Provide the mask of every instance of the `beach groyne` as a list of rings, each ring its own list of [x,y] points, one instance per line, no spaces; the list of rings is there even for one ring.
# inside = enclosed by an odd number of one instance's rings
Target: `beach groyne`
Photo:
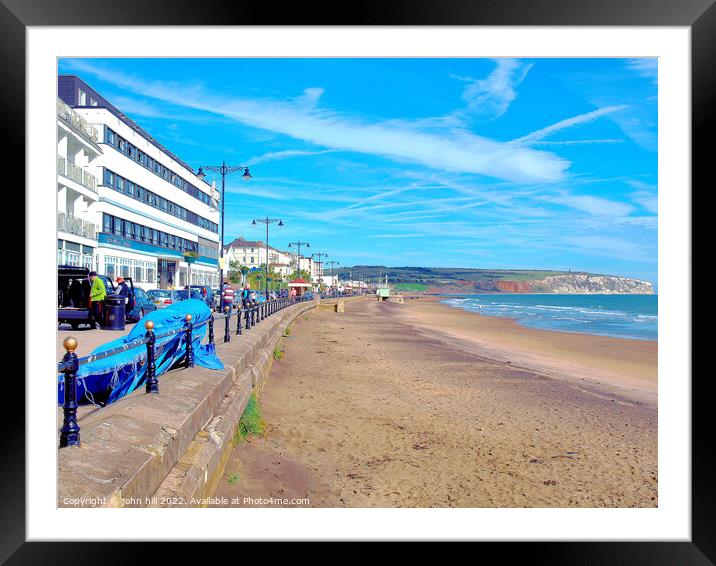
[[[82,445],[58,450],[58,507],[129,507],[191,505],[191,501],[182,501],[183,493],[190,497],[210,492],[212,485],[221,474],[235,428],[252,393],[259,392],[273,360],[273,352],[284,331],[297,317],[315,308],[320,301],[316,300],[287,307],[239,335],[235,335],[236,317],[231,318],[231,342],[216,342],[216,349],[226,368],[217,371],[196,367],[172,371],[161,376],[160,395],[145,394],[142,388],[106,408],[85,411],[78,420],[82,430]]]

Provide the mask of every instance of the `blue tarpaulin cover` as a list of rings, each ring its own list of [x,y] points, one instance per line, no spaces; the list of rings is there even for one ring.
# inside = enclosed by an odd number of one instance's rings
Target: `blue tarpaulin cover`
[[[156,376],[159,376],[171,368],[182,363],[186,353],[186,332],[180,332],[161,338],[163,333],[184,328],[186,315],[191,314],[195,328],[192,333],[192,342],[195,365],[216,370],[223,369],[223,364],[216,354],[214,344],[200,345],[207,332],[207,324],[199,325],[206,322],[212,315],[210,308],[201,300],[189,299],[152,312],[143,318],[143,322],[150,321],[154,323],[154,333],[157,337],[155,347]],[[79,366],[77,384],[77,397],[80,404],[87,403],[110,404],[144,384],[146,376],[146,344],[141,344],[99,360],[90,361]],[[126,335],[97,347],[90,356],[125,346],[142,338],[147,334],[143,324],[136,324],[134,328]],[[62,404],[64,400],[64,373],[58,375],[58,403]]]

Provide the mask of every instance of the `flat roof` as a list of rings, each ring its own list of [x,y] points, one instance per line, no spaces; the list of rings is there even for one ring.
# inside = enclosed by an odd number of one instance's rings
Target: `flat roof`
[[[126,125],[138,133],[150,143],[166,154],[194,175],[196,175],[193,168],[156,140],[147,132],[136,123],[103,97],[94,89],[78,76],[74,75],[58,75],[58,97],[72,108],[85,108],[89,109],[100,108],[104,108],[117,117]],[[80,86],[98,103],[95,105],[79,105],[77,98],[77,87]],[[203,182],[208,185],[206,181]]]

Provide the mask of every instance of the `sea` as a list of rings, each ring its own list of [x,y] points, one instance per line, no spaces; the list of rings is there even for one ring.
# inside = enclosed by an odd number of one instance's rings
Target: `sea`
[[[658,328],[658,295],[585,295],[563,294],[477,294],[456,296],[442,295],[442,302],[451,306],[488,316],[511,317],[524,326],[550,330],[575,332],[620,338],[644,340],[657,340]]]

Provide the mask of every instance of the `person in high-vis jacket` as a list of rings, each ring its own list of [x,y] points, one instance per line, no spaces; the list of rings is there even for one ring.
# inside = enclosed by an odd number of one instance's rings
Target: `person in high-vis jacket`
[[[91,283],[89,302],[90,311],[92,315],[94,322],[96,328],[101,328],[102,310],[106,296],[106,288],[103,280],[98,277],[96,271],[90,271],[89,276]]]

